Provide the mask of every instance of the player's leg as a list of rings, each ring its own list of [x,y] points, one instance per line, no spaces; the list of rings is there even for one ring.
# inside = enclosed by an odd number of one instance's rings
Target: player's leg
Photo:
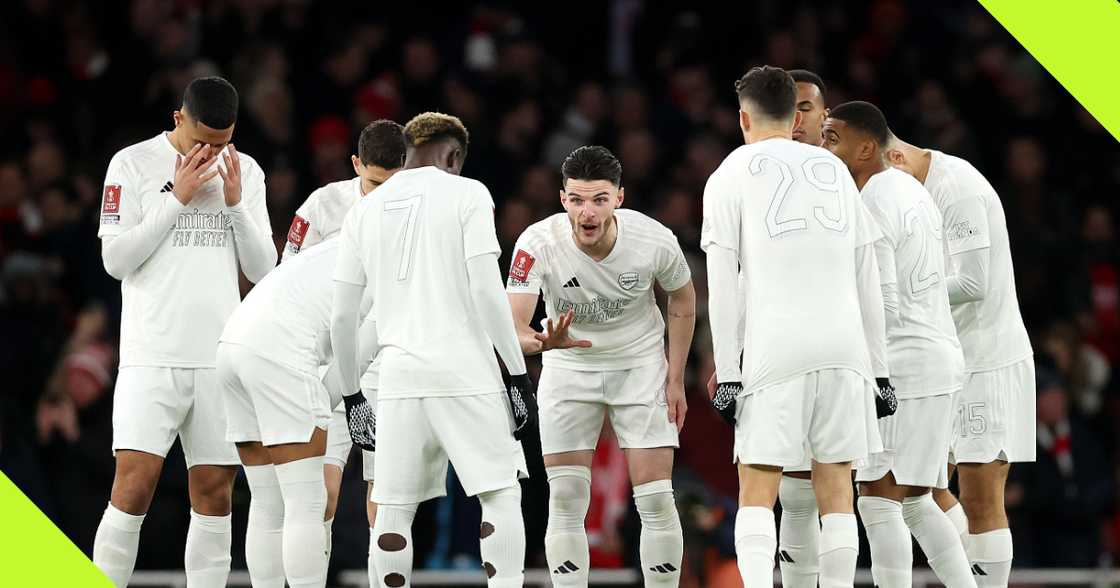
[[[373,534],[375,539],[374,562],[379,577],[376,586],[396,588],[410,585],[413,560],[412,524],[419,502],[445,495],[447,458],[425,413],[423,403],[433,399],[416,398],[379,398],[377,404],[378,423],[375,473],[378,484],[374,486],[371,500],[378,502]],[[482,429],[477,423],[458,414],[461,423],[468,423],[473,435]]]
[[[933,499],[932,493],[927,492],[916,495],[911,495],[903,500],[903,516],[907,526],[926,556],[930,566],[944,585],[949,588],[974,588],[976,584],[964,547],[954,525]]]
[[[427,414],[438,440],[451,462],[468,496],[478,496],[482,509],[480,532],[480,551],[489,586],[493,588],[519,587],[523,585],[526,541],[521,504],[520,478],[528,476],[521,444],[512,435],[512,413],[505,393],[493,393],[474,396],[424,399]],[[379,507],[378,522],[384,515],[384,505]]]
[[[1013,555],[1012,538],[1004,506],[1004,492],[1010,465],[1004,461],[995,461],[990,463],[959,463],[957,468],[961,502],[968,517],[969,535],[966,546],[968,555],[978,586],[1007,587]]]
[[[327,503],[324,519],[324,530],[326,534],[327,558],[329,563],[332,547],[333,523],[337,509],[343,474],[346,465],[352,448],[352,444],[346,420],[345,409],[341,404],[331,412],[331,416],[327,431],[327,447],[324,459],[324,476],[327,494]]]
[[[640,560],[645,586],[678,586],[683,556],[683,535],[672,486],[673,453],[678,444],[678,431],[674,422],[670,420],[665,390],[668,366],[666,360],[657,363],[623,370],[605,372],[606,398],[609,403],[609,416],[620,446],[626,452],[635,503],[642,526],[639,549]]]
[[[968,519],[962,506],[955,495],[947,488],[934,488],[931,494],[935,503],[946,515],[956,530],[963,548],[967,544],[968,530]],[[947,480],[952,480],[956,467],[954,463],[946,463]]]
[[[593,453],[602,430],[606,407],[604,403],[604,375],[600,372],[575,371],[546,366],[541,373],[538,389],[539,420],[543,458],[550,490],[548,518],[545,539],[545,552],[553,585],[560,587],[586,587],[590,568],[588,540],[585,525],[591,494],[591,468]]]
[[[779,488],[782,468],[777,466],[738,464],[739,488],[739,509],[736,517],[734,534],[738,565],[744,584],[751,587],[773,586],[774,555],[777,546],[776,527],[773,510]]]
[[[871,570],[875,585],[884,588],[906,588],[911,586],[913,558],[909,531],[903,517],[902,504],[908,493],[907,488],[897,484],[892,472],[888,471],[886,475],[873,481],[860,481],[857,509],[865,529],[871,553]]]
[[[817,587],[819,568],[820,516],[811,480],[811,463],[807,463],[792,470],[788,468],[784,471],[780,484],[778,497],[782,510],[779,528],[778,545],[778,558],[782,579],[782,586],[790,588],[813,588]]]
[[[225,401],[213,368],[173,369],[174,378],[183,380],[181,389],[189,390],[194,402],[179,432],[188,471],[188,490],[191,507],[191,516],[184,557],[188,588],[225,587],[231,563],[232,525],[231,508],[233,483],[240,463],[235,444],[227,440],[228,430]]]
[[[285,580],[283,565],[283,538],[284,504],[275,468],[268,451],[260,441],[237,443],[250,493],[250,503],[246,530],[245,549],[246,562],[252,585],[256,588],[284,588]]]
[[[141,525],[153,498],[166,453],[173,443],[184,415],[189,409],[189,403],[176,392],[170,368],[124,367],[119,370],[113,401],[113,448],[116,460],[110,500],[96,533],[93,551],[93,562],[117,586],[126,586],[134,569]]]
[[[315,427],[309,442],[271,445],[267,448],[274,463],[284,503],[283,558],[285,575],[291,588],[321,587],[326,583],[327,561],[326,537],[323,523],[327,500],[323,461],[327,440],[326,422],[321,422],[324,428]]]

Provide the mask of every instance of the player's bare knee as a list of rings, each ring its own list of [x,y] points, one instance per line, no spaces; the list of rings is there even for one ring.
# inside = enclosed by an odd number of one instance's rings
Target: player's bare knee
[[[192,510],[200,514],[211,516],[223,516],[229,514],[231,510],[233,480],[235,475],[233,468],[210,466],[201,466],[190,469],[188,473],[188,488]]]

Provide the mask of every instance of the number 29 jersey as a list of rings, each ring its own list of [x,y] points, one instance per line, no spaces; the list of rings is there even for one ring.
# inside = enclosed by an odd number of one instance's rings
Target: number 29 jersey
[[[343,223],[335,280],[366,287],[373,300],[370,315],[377,324],[381,361],[379,398],[449,397],[491,393],[504,390],[493,346],[481,324],[470,293],[466,261],[474,256],[500,253],[494,221],[494,202],[487,188],[478,181],[449,174],[430,166],[400,171],[352,208]]]
[[[702,249],[717,246],[736,252],[746,286],[743,382],[745,391],[752,391],[818,370],[840,368],[854,370],[869,379],[873,378],[870,356],[864,332],[858,292],[855,251],[881,237],[873,218],[862,202],[854,181],[842,161],[824,149],[784,139],[770,139],[739,147],[728,156],[707,181],[703,199]]]

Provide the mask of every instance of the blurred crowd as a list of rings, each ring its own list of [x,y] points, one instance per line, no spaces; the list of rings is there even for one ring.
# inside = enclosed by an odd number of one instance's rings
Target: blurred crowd
[[[686,534],[688,585],[714,586],[734,574],[730,525],[736,481],[730,461],[731,433],[707,407],[702,384],[711,370],[703,257],[698,250],[701,194],[706,178],[741,140],[732,83],[752,64],[816,70],[826,81],[828,105],[858,98],[878,103],[901,138],[968,158],[995,184],[1006,208],[1020,300],[1039,363],[1038,463],[1014,467],[1008,491],[1018,566],[1096,566],[1117,548],[1117,369],[1120,363],[1120,252],[1116,240],[1120,179],[1120,145],[976,3],[867,0],[825,4],[779,0],[678,7],[640,0],[553,3],[467,2],[437,7],[300,0],[135,0],[128,2],[21,0],[0,5],[0,374],[0,467],[87,553],[112,482],[110,419],[120,304],[119,284],[103,272],[96,233],[101,181],[114,151],[169,128],[186,82],[199,75],[226,76],[241,92],[241,110],[233,141],[265,168],[273,236],[280,246],[297,205],[318,185],[352,176],[349,160],[360,128],[379,117],[403,121],[433,108],[460,116],[472,135],[464,174],[485,182],[496,199],[499,237],[506,255],[525,226],[558,210],[559,164],[574,146],[605,144],[621,158],[627,206],[652,215],[674,230],[690,259],[700,304],[689,382],[690,410],[674,479]],[[596,459],[594,502],[589,520],[595,566],[627,566],[636,560],[638,526],[620,453],[607,434]],[[477,509],[451,481],[452,497],[426,505],[417,524],[417,563],[433,567],[477,567]],[[180,568],[188,513],[182,457],[172,452],[148,519],[164,529],[162,541],[143,540],[138,568]],[[348,475],[335,528],[334,567],[363,568],[366,540],[362,482]],[[547,490],[538,461],[525,495],[530,565],[542,564]],[[240,485],[234,516],[244,517],[246,494]]]

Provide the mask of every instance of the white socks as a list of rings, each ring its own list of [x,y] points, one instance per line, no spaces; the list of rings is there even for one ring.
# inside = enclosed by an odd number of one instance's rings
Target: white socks
[[[819,562],[820,569],[819,584],[821,588],[848,587],[853,586],[858,550],[858,537],[855,514],[830,513],[821,517],[822,529]]]
[[[134,569],[138,546],[139,534],[145,515],[132,515],[119,510],[109,504],[104,513],[96,533],[93,550],[93,562],[113,583],[118,588],[126,587]]]
[[[377,573],[381,574],[374,585],[395,588],[410,585],[413,557],[413,550],[411,530],[418,504],[401,505],[379,504],[372,539],[376,538],[376,545],[373,549]]]
[[[777,543],[774,514],[771,509],[763,507],[741,507],[737,513],[734,532],[738,567],[745,586],[752,588],[773,587],[774,556]]]
[[[860,496],[857,501],[858,510],[863,522],[871,552],[872,574],[876,586],[883,588],[907,588],[911,587],[913,556],[910,535],[903,517],[902,504],[886,498],[870,496]]]
[[[590,504],[591,482],[590,468],[579,466],[554,466],[546,469],[550,490],[549,511],[545,541],[545,551],[553,585],[559,587],[586,587],[588,583],[589,561],[589,549],[585,526],[585,518]]]
[[[821,532],[818,508],[811,480],[782,476],[779,488],[779,500],[782,510],[779,528],[778,559],[782,577],[782,585],[787,588],[816,588],[819,568],[818,561],[820,536]]]
[[[283,564],[288,583],[292,588],[306,588],[321,587],[325,585],[327,572],[326,540],[324,532],[324,517],[327,499],[323,470],[323,456],[317,456],[274,466],[284,502],[283,549]]]
[[[967,547],[968,558],[971,563],[977,586],[1007,588],[1013,555],[1012,537],[1009,528],[1002,528],[980,534],[969,535]]]
[[[945,513],[955,529],[959,537],[963,548],[967,550],[968,533],[968,519],[961,504],[958,502]]]
[[[246,534],[246,561],[252,585],[256,588],[284,588],[285,579],[283,565],[283,537],[284,505],[274,465],[269,464],[256,466],[243,466],[251,495]]]
[[[521,508],[521,488],[518,484],[502,489],[481,493],[477,496],[481,504],[482,518],[480,529],[480,552],[489,587],[494,588],[519,588],[523,585],[526,542],[524,523]]]
[[[633,490],[635,503],[642,525],[640,537],[640,559],[645,587],[663,586],[674,587],[679,585],[681,564],[683,556],[683,534],[674,498],[671,480],[662,479],[635,486]]]
[[[190,522],[187,535],[184,561],[188,588],[224,588],[230,571],[232,534],[231,515],[217,516],[209,516],[198,514],[192,510],[190,514]]]
[[[921,496],[906,498],[903,503],[902,512],[905,523],[925,554],[930,566],[941,582],[948,588],[976,588],[976,583],[958,534],[946,513],[942,512],[930,493]]]

